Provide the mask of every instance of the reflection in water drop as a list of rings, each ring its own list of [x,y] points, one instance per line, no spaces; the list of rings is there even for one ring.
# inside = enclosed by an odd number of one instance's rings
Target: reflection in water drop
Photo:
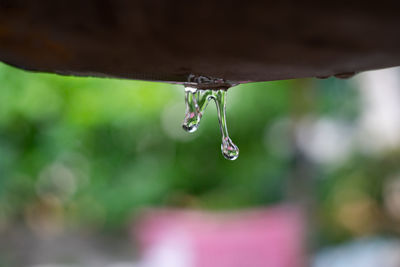
[[[229,136],[227,128],[226,117],[226,102],[225,104],[227,91],[225,89],[211,90],[199,90],[194,87],[185,87],[185,96],[186,112],[183,124],[182,125],[183,129],[188,132],[192,132],[196,131],[198,127],[203,114],[210,100],[213,99],[216,104],[218,115],[220,129],[222,137],[222,141],[221,148],[222,153],[226,159],[233,160],[237,159],[239,155],[239,150],[237,146],[233,143]]]

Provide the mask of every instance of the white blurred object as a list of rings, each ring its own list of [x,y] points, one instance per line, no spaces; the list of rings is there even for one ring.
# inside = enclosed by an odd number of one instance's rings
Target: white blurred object
[[[348,156],[351,152],[353,139],[352,128],[341,121],[325,117],[317,119],[307,118],[301,120],[297,126],[296,135],[296,142],[301,150],[313,161],[319,163],[340,163],[346,160]]]
[[[193,249],[188,238],[184,234],[180,232],[175,233],[166,235],[158,244],[151,248],[146,252],[142,261],[139,267],[189,267],[193,266],[194,259],[193,258],[192,251]]]
[[[343,163],[352,152],[357,144],[363,152],[370,154],[377,154],[400,147],[400,68],[391,68],[382,70],[366,72],[357,76],[356,81],[358,84],[361,100],[361,111],[359,119],[355,125],[350,125],[340,120],[327,117],[322,117],[318,118],[308,117],[303,118],[296,126],[296,142],[300,149],[308,158],[317,163],[324,164],[338,164]]]
[[[361,74],[357,76],[356,81],[360,84],[359,89],[362,103],[361,107],[362,111],[358,127],[358,135],[363,149],[371,153],[378,153],[386,150],[395,148],[400,146],[400,72],[399,68],[392,68],[382,70],[367,72]]]
[[[400,267],[400,240],[388,240],[377,238],[371,238],[369,239],[363,239],[342,245],[335,248],[329,248],[317,253],[312,263],[312,267]]]

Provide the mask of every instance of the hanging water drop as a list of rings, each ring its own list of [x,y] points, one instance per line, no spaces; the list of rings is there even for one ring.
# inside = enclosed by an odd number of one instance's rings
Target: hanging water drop
[[[224,90],[219,90],[214,93],[214,96],[215,94],[214,100],[216,104],[217,108],[219,124],[222,137],[221,150],[224,157],[229,160],[234,160],[238,158],[239,154],[239,149],[233,142],[229,136],[227,128],[226,117],[226,93],[228,93]]]
[[[196,95],[197,94],[197,89],[192,87],[185,87],[185,96],[186,112],[184,120],[182,126],[184,130],[190,133],[196,131],[200,122],[202,114],[200,113]]]
[[[233,142],[229,136],[227,128],[226,117],[226,99],[227,89],[232,85],[221,79],[211,79],[207,77],[190,75],[189,78],[190,85],[185,86],[185,97],[186,111],[184,121],[182,125],[184,130],[191,133],[197,130],[204,112],[211,98],[215,102],[217,109],[220,130],[222,135],[221,150],[223,155],[226,159],[233,160],[237,159],[239,155],[239,149]],[[198,89],[201,85],[202,89]]]

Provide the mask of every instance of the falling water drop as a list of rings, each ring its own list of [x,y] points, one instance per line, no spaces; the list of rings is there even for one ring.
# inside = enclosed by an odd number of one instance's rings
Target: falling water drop
[[[210,80],[217,83],[210,82],[209,78],[201,76],[199,77],[189,76],[189,82],[195,78],[196,83],[200,84],[207,83],[212,88],[222,83],[226,86],[219,89],[199,89],[193,85],[185,87],[185,94],[186,114],[182,126],[184,130],[191,133],[197,130],[204,112],[211,99],[213,99],[216,105],[217,109],[219,124],[222,137],[221,150],[223,155],[226,159],[233,160],[237,159],[239,155],[239,149],[230,138],[228,133],[226,119],[226,97],[227,91],[226,83],[221,79]]]

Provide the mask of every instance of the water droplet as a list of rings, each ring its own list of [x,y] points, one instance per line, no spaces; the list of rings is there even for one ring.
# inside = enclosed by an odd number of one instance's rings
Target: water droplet
[[[239,149],[230,138],[228,133],[226,119],[226,95],[227,93],[226,88],[215,90],[203,89],[201,90],[192,85],[185,87],[185,94],[186,114],[182,126],[184,130],[191,133],[197,130],[204,112],[211,99],[213,99],[217,108],[219,124],[222,137],[221,150],[223,155],[226,159],[233,160],[237,159],[239,155]],[[226,86],[227,83],[221,79],[216,79],[214,84],[211,79],[202,77],[195,79],[196,83],[201,83],[204,87],[204,83],[208,84],[213,87],[219,84],[223,84]],[[189,76],[189,82],[191,82],[195,77]]]
[[[230,138],[228,133],[226,119],[226,98],[227,90],[217,90],[219,91],[214,91],[213,98],[216,104],[217,108],[219,124],[222,137],[221,151],[225,158],[229,160],[234,160],[238,158],[239,154],[239,149],[233,142]]]
[[[186,112],[184,120],[182,126],[184,130],[190,133],[196,131],[199,125],[202,115],[199,109],[198,102],[197,104],[198,93],[196,88],[189,87],[185,87],[185,96]]]
[[[210,90],[199,90],[193,87],[185,87],[185,97],[186,111],[184,121],[182,125],[184,130],[191,133],[196,131],[200,123],[203,113],[207,106],[209,102],[212,91]]]

